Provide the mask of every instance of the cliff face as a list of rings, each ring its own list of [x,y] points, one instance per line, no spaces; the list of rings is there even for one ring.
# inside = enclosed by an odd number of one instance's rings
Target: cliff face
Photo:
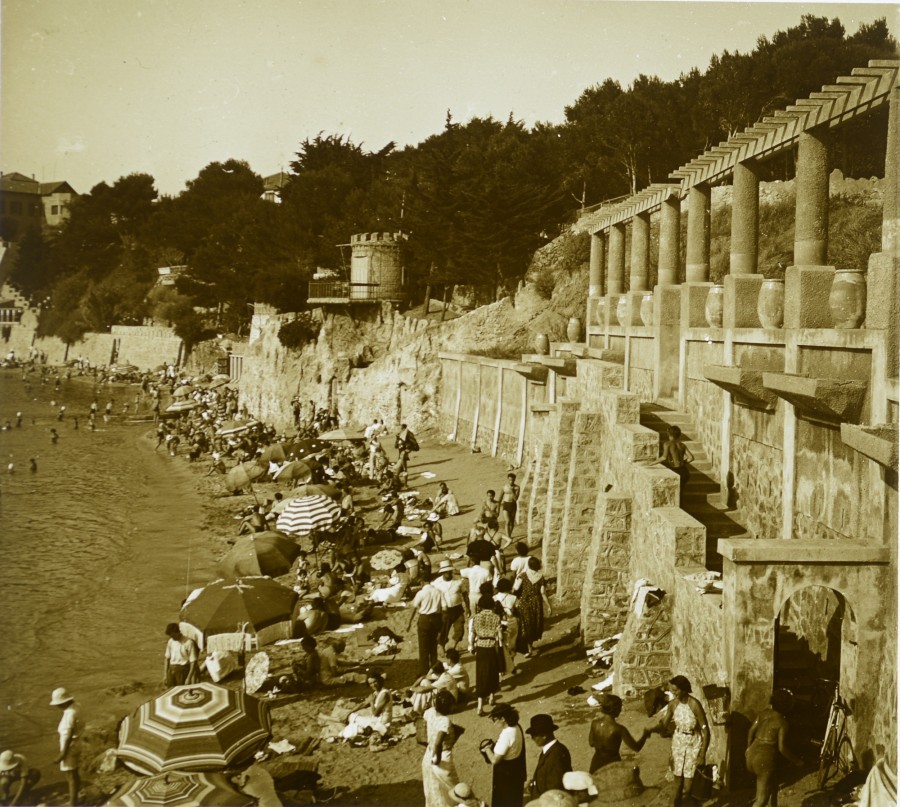
[[[321,406],[334,405],[343,424],[365,425],[380,416],[390,427],[405,421],[416,431],[433,426],[437,411],[441,351],[513,356],[532,351],[535,333],[545,332],[555,339],[563,336],[570,309],[582,311],[586,277],[577,271],[558,285],[552,302],[539,296],[530,286],[523,286],[515,296],[477,309],[457,319],[441,323],[436,319],[419,319],[395,312],[388,303],[378,308],[354,309],[352,317],[345,313],[324,313],[318,339],[299,350],[285,348],[277,338],[282,319],[276,315],[255,317],[254,325],[255,340],[245,349],[240,389],[241,403],[256,416],[285,430],[292,424],[291,401],[296,396],[307,405],[310,400]]]

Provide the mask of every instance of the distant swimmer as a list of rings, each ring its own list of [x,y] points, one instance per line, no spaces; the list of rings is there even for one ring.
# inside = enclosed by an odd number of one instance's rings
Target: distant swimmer
[[[10,421],[11,420],[6,420],[4,426],[3,425],[3,430],[10,430],[12,429],[12,425]]]
[[[56,444],[59,438],[59,436],[55,428],[51,428],[50,430],[51,434],[51,443]]]
[[[30,461],[30,471],[33,473],[37,472],[38,468],[37,467],[37,463],[35,458],[31,458]]]
[[[23,416],[21,411],[20,411],[16,413],[16,428],[21,428]]]
[[[10,461],[7,467],[7,472],[12,475],[15,471],[15,467],[14,462]]]
[[[74,430],[78,430],[79,426],[79,420],[78,416],[74,416],[73,420],[74,424]]]

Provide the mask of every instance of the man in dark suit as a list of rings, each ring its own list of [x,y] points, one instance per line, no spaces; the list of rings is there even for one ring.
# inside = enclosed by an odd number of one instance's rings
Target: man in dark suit
[[[530,726],[526,731],[538,746],[542,748],[530,785],[531,798],[536,798],[549,790],[563,790],[563,775],[572,770],[570,750],[555,738],[554,733],[558,728],[548,714],[536,714],[531,719]]]

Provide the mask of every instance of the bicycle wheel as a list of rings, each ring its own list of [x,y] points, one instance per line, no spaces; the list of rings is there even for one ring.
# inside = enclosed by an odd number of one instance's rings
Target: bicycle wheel
[[[857,771],[858,765],[850,738],[846,735],[841,737],[836,753],[836,768],[841,777],[848,775]]]

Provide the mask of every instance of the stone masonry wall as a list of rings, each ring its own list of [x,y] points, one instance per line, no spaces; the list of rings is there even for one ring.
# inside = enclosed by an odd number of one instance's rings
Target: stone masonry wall
[[[532,474],[532,482],[527,503],[526,523],[527,535],[526,542],[531,549],[540,546],[543,540],[546,523],[551,446],[547,443],[541,443],[534,458],[534,466]]]
[[[581,592],[581,631],[584,643],[588,646],[597,639],[607,637],[621,631],[625,626],[631,593],[630,576],[631,497],[623,495],[612,495],[601,492],[598,496],[591,539],[587,554],[584,585]]]
[[[671,676],[672,624],[672,599],[664,596],[661,601],[651,607],[645,608],[641,617],[630,611],[614,656],[615,691],[623,698],[634,698],[644,691],[667,681]]]
[[[547,570],[556,570],[569,476],[569,466],[571,458],[575,419],[578,412],[578,404],[570,401],[559,401],[555,413],[551,414],[551,424],[556,423],[556,431],[550,452],[547,503],[542,551],[542,563]]]
[[[722,364],[722,343],[687,342],[687,370],[685,403],[686,411],[697,428],[696,438],[701,442],[712,466],[715,477],[722,480],[721,457],[722,435],[722,424],[724,416],[724,393],[720,388],[705,379],[703,375],[704,364]]]
[[[783,501],[783,451],[782,446],[783,408],[780,403],[775,412],[768,413],[737,406],[732,406],[731,467],[733,478],[733,500],[731,504],[740,511],[740,522],[757,538],[780,538]]]
[[[580,601],[586,572],[584,559],[591,544],[600,478],[596,471],[599,466],[602,452],[602,415],[598,413],[581,413],[576,414],[567,486],[557,562],[557,598],[560,603],[576,603]]]

